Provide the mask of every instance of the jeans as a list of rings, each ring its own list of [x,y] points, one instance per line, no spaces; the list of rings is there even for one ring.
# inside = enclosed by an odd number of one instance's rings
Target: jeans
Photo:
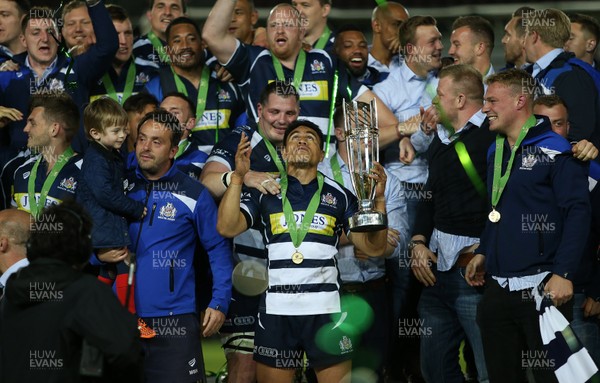
[[[585,300],[585,294],[581,293],[575,293],[573,297],[573,319],[570,325],[573,331],[585,347],[596,364],[596,365],[600,365],[600,331],[598,316],[584,318],[582,305]]]
[[[478,373],[479,382],[488,382],[481,336],[476,320],[477,307],[482,296],[482,289],[469,286],[464,279],[464,268],[455,267],[445,272],[433,271],[437,281],[434,286],[424,288],[418,305],[418,309],[422,328],[420,332],[421,338],[421,368],[425,380],[430,383],[461,383],[465,380],[458,363],[460,342],[466,337],[472,348]]]

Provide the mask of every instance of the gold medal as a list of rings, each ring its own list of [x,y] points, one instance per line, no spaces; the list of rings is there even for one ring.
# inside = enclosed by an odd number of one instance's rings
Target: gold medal
[[[489,213],[488,218],[492,223],[496,223],[500,221],[501,217],[501,214],[493,208],[493,210]]]
[[[303,261],[304,259],[303,254],[296,250],[292,255],[292,260],[294,264],[301,264]]]

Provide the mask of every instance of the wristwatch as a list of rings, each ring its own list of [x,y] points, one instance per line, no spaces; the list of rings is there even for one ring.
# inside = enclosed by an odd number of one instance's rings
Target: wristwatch
[[[408,244],[408,250],[411,251],[418,245],[426,245],[426,242],[422,240],[413,240],[411,239]]]

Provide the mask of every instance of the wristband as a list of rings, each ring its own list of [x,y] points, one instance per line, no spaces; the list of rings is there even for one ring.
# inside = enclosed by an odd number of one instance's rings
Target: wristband
[[[221,180],[225,188],[229,188],[228,187],[231,183],[231,179],[233,172],[233,171],[222,173]]]

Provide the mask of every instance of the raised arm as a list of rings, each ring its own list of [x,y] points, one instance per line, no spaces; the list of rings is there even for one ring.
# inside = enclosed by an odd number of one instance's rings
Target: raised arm
[[[217,0],[210,13],[204,25],[202,33],[202,38],[206,43],[212,54],[222,63],[227,63],[235,51],[238,43],[236,38],[232,35],[228,33],[229,24],[235,7],[235,1],[229,0]]]
[[[218,215],[217,230],[222,236],[231,238],[240,234],[248,229],[248,224],[244,215],[240,210],[240,204],[242,188],[245,174],[249,171],[250,163],[251,146],[248,137],[243,132],[236,154],[236,168],[231,177],[231,182],[224,194],[218,209]]]

